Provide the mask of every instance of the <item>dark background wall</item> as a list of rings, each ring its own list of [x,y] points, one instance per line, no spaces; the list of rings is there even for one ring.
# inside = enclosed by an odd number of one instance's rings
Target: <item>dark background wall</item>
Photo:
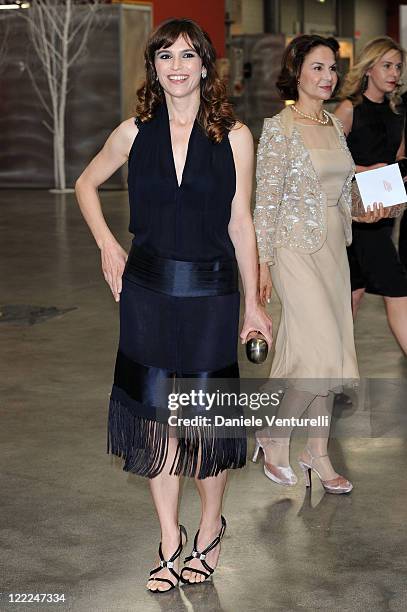
[[[91,32],[86,53],[72,69],[66,116],[66,156],[67,184],[72,185],[90,159],[100,150],[109,133],[125,118],[129,116],[129,99],[139,83],[140,69],[143,65],[142,54],[145,41],[151,26],[151,10],[146,6],[144,10],[128,9],[120,5],[104,6],[100,21]],[[25,22],[17,16],[12,15],[9,21],[10,30],[8,60],[0,74],[0,187],[29,187],[48,188],[53,186],[53,169],[52,136],[42,122],[50,120],[40,103],[32,85],[26,66],[29,61],[36,74],[41,91],[47,96],[47,84],[34,53]],[[104,186],[121,189],[125,184],[125,176],[119,170]],[[125,15],[134,22],[134,36],[126,36]],[[75,7],[77,19],[81,18],[82,7]]]
[[[399,30],[400,22],[399,17],[400,5],[407,5],[407,0],[387,0],[386,5],[387,27],[387,34],[399,42]]]

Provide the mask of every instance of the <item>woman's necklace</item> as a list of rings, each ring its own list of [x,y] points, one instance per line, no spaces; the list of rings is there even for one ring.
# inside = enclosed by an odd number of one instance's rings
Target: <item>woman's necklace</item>
[[[321,119],[314,117],[299,110],[295,105],[291,105],[292,110],[293,110],[298,114],[303,117],[319,123],[322,125],[327,125],[329,121],[329,116],[325,110],[322,110],[323,116],[324,114],[325,119]]]

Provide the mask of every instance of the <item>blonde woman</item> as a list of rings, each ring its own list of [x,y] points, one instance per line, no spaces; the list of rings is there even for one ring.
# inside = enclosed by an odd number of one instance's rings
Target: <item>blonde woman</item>
[[[365,46],[357,62],[347,76],[341,92],[342,101],[334,112],[343,124],[348,146],[355,162],[357,173],[391,164],[404,156],[404,114],[400,105],[399,88],[404,61],[404,51],[400,45],[389,37],[380,37],[372,40]],[[351,275],[353,312],[355,316],[365,292],[383,296],[389,325],[396,339],[405,353],[407,353],[407,273],[400,261],[392,239],[394,219],[381,219],[372,226],[353,222],[353,241],[348,251]]]

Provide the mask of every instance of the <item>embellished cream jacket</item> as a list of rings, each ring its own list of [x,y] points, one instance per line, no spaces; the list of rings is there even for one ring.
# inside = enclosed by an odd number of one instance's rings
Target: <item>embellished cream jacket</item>
[[[257,153],[257,168],[256,173],[257,183],[254,221],[257,238],[260,263],[274,264],[274,249],[283,246],[302,253],[313,253],[320,249],[326,240],[327,230],[327,197],[323,190],[307,149],[293,119],[292,110],[288,106],[274,117],[265,119]],[[350,245],[352,238],[351,199],[351,184],[355,169],[354,163],[347,146],[341,122],[333,115],[328,113],[338,132],[341,147],[348,154],[352,169],[346,179],[338,204],[343,223],[346,243]]]

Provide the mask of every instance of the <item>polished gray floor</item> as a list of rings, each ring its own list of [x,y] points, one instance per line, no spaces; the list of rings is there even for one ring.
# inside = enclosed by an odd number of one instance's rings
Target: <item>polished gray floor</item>
[[[146,480],[122,472],[120,462],[106,455],[106,412],[118,335],[117,308],[101,276],[98,252],[71,196],[55,196],[46,192],[0,192],[0,304],[3,308],[0,318],[1,358],[0,458],[1,464],[0,561],[0,610],[43,610],[46,604],[8,604],[9,593],[65,593],[65,603],[48,605],[48,609],[104,612],[209,611],[242,612],[270,610],[293,611],[394,611],[407,609],[406,563],[407,449],[402,386],[407,374],[406,362],[388,329],[381,299],[368,295],[355,327],[361,376],[378,378],[378,391],[369,386],[367,403],[343,424],[347,434],[332,440],[331,452],[336,468],[353,480],[355,488],[350,496],[324,495],[319,482],[306,494],[301,477],[297,486],[287,489],[271,483],[262,473],[261,465],[249,462],[245,469],[230,475],[224,510],[228,523],[220,563],[212,583],[155,596],[144,591],[144,583],[155,556],[159,535]],[[126,194],[103,192],[103,204],[109,224],[124,246],[128,246]],[[199,519],[199,505],[192,481],[185,481],[180,516],[192,537]],[[6,322],[4,314],[9,306],[32,306],[32,325],[22,319]],[[249,366],[242,353],[242,373],[246,377],[267,375],[267,367]],[[292,462],[294,468],[301,442],[298,436],[293,443]],[[72,309],[67,312],[38,311],[38,307]],[[273,301],[272,309],[278,321],[278,304]]]

